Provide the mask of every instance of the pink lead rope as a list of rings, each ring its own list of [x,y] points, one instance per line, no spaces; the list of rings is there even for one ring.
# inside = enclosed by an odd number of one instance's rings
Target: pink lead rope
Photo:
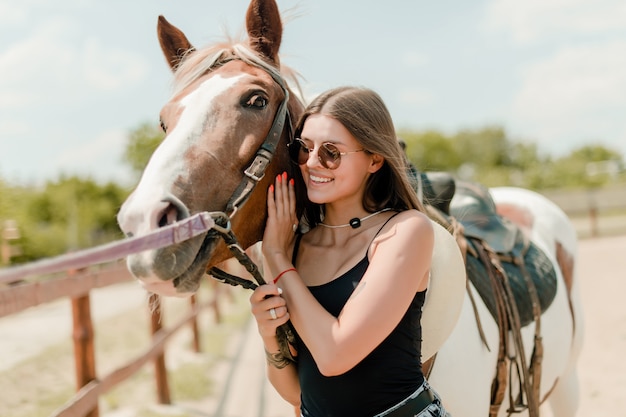
[[[215,227],[215,223],[209,212],[201,212],[171,225],[160,228],[153,232],[140,236],[125,239],[92,248],[34,262],[25,265],[12,267],[0,270],[0,284],[16,281],[31,275],[45,274],[85,267],[90,265],[112,261],[124,258],[130,254],[141,252],[147,250],[162,248],[188,240],[204,233]]]

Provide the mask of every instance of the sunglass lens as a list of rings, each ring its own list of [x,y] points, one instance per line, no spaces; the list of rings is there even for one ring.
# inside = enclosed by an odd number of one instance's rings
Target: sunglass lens
[[[300,165],[306,164],[308,160],[310,150],[309,150],[301,139],[295,139],[289,146],[289,155],[291,160],[296,163]]]
[[[338,168],[341,160],[341,154],[338,148],[332,144],[326,143],[320,147],[319,153],[320,161],[324,167],[332,170]]]

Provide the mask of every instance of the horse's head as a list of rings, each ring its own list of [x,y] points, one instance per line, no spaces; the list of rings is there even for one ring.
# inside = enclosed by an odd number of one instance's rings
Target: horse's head
[[[161,124],[166,136],[151,158],[136,188],[123,205],[118,215],[119,225],[127,236],[139,236],[202,211],[226,212],[231,218],[231,227],[244,249],[261,239],[266,218],[266,190],[277,174],[290,169],[286,146],[290,132],[288,128],[302,112],[302,105],[288,90],[281,74],[278,54],[282,33],[281,19],[274,0],[252,0],[246,15],[247,41],[243,43],[222,44],[196,50],[183,33],[160,16],[158,23],[158,35],[161,47],[174,74],[174,92],[160,113]],[[153,292],[172,295],[195,291],[206,269],[232,256],[217,234],[210,233],[169,247],[128,256],[129,270]],[[260,179],[246,174],[246,170],[259,172],[259,167],[266,174]],[[271,159],[266,168],[267,156]]]

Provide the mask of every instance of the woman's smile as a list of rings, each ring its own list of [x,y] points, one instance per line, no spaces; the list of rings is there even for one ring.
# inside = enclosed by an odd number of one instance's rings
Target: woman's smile
[[[331,178],[315,176],[310,174],[309,177],[312,183],[328,183],[334,180]]]

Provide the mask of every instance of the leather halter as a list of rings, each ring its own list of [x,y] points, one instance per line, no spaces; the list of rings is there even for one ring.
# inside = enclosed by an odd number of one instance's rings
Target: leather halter
[[[225,213],[219,218],[215,218],[215,224],[212,230],[208,232],[205,238],[205,242],[217,233],[222,238],[233,255],[246,270],[254,277],[256,284],[250,280],[232,275],[216,267],[212,267],[207,273],[215,279],[234,286],[241,286],[247,289],[254,289],[259,285],[264,285],[265,281],[256,265],[245,252],[243,248],[238,244],[236,237],[230,227],[230,220],[247,200],[258,183],[262,179],[269,164],[274,154],[286,123],[289,134],[292,130],[287,106],[289,97],[288,91],[282,79],[270,74],[275,81],[280,85],[284,93],[284,98],[278,109],[271,127],[264,142],[257,151],[253,161],[244,172],[244,176],[227,204]],[[291,353],[289,346],[295,344],[295,337],[291,322],[280,325],[276,330],[280,353],[287,362],[296,362],[295,358]]]
[[[282,133],[286,125],[290,134],[292,128],[288,108],[289,92],[283,80],[275,75],[270,73],[275,82],[280,86],[284,93],[284,97],[277,110],[271,127],[264,141],[257,151],[253,161],[244,171],[244,176],[228,202],[224,213],[214,213],[216,226],[205,236],[205,241],[214,238],[216,232],[222,238],[233,255],[239,262],[255,279],[258,285],[263,285],[265,282],[256,265],[249,257],[238,243],[236,237],[231,229],[230,220],[249,198],[256,186],[264,176],[267,168],[275,152]],[[253,289],[257,287],[252,281],[231,275],[216,267],[212,267],[207,273],[216,279],[234,286],[239,285],[248,289]]]
[[[283,83],[276,78],[274,78],[279,84],[283,90],[285,96],[283,100],[280,104],[270,129],[263,143],[258,150],[253,161],[244,172],[244,177],[234,192],[226,207],[226,213],[231,219],[240,207],[246,202],[253,190],[260,180],[264,177],[266,168],[270,163],[279,141],[286,122],[290,132],[291,126],[287,106],[289,94]]]

